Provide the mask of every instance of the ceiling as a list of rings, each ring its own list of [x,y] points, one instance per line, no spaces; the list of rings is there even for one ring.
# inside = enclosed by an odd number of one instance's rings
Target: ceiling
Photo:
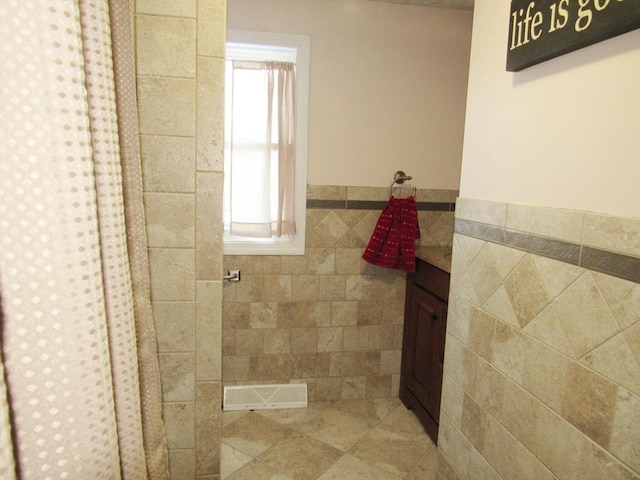
[[[474,0],[371,0],[374,1],[380,1],[388,3],[392,3],[410,5],[415,5],[437,7],[449,8],[458,9],[473,9],[474,4]]]

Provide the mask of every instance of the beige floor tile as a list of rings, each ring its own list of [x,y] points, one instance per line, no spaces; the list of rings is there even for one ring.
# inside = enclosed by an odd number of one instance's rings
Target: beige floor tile
[[[414,414],[405,408],[397,398],[312,402],[305,408],[295,409],[260,410],[253,412],[223,412],[222,480],[434,480],[437,467],[437,449],[427,436]]]
[[[232,423],[225,426],[222,430],[222,435],[224,443],[254,458],[269,448],[286,438],[293,430],[288,427],[281,425],[254,412],[248,414],[243,416]]]
[[[398,480],[402,478],[380,469],[348,454],[343,456],[328,470],[317,479],[320,480]]]
[[[267,451],[257,459],[258,463],[265,464],[286,475],[296,480],[315,480],[338,460],[342,454],[341,451],[300,432],[296,432]]]
[[[221,476],[222,480],[226,479],[233,473],[253,460],[252,456],[247,455],[240,451],[222,442],[221,447]]]
[[[408,475],[404,477],[404,480],[437,480],[438,460],[438,451],[436,446],[432,444],[432,447],[428,448],[418,463],[411,470]]]
[[[225,480],[298,480],[278,472],[278,470],[266,465],[260,463],[254,460],[245,466],[235,472]]]
[[[419,438],[424,438],[425,432],[423,427],[413,412],[407,409],[404,405],[400,404],[388,415],[380,422],[380,426],[382,426],[388,430],[398,434],[413,438],[415,435]]]
[[[333,409],[348,413],[365,419],[370,427],[372,427],[389,415],[397,406],[401,404],[399,398],[383,398],[381,399],[355,400],[337,401],[332,407]]]
[[[349,450],[349,453],[368,463],[395,475],[402,477],[408,474],[414,466],[418,463],[430,444],[426,437],[423,442],[393,432],[381,427],[375,427]]]
[[[315,439],[321,441],[342,451],[346,451],[351,447],[370,430],[367,420],[359,416],[332,409],[324,412],[315,417],[300,427],[299,431],[306,434]]]
[[[268,409],[256,411],[257,414],[274,421],[280,424],[295,428],[307,422],[321,413],[325,409],[324,405],[328,405],[328,403],[316,402],[309,404],[306,408]]]

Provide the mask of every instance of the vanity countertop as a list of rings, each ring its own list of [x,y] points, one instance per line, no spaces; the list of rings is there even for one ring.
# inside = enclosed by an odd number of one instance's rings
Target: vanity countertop
[[[416,248],[415,256],[420,259],[436,267],[449,273],[451,272],[451,256],[452,250],[450,246],[424,246]]]

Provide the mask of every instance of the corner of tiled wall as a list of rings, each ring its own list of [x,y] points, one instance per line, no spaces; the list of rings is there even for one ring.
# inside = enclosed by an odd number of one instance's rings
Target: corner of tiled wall
[[[307,382],[310,400],[327,400],[394,397],[398,395],[401,353],[405,282],[404,272],[376,267],[363,261],[361,256],[388,196],[388,187],[323,186],[309,185],[307,191],[306,252],[304,256],[224,256],[224,269],[242,269],[242,282],[225,285],[223,311],[223,380],[225,384],[245,384]],[[456,193],[448,190],[418,190],[417,199],[423,209],[419,213],[422,245],[451,245],[453,232],[453,205]]]
[[[222,255],[220,224],[222,189],[224,50],[226,30],[226,2],[222,0],[176,0],[170,3],[151,0],[135,0],[135,19],[137,72],[141,150],[153,306],[156,322],[162,385],[164,418],[169,445],[171,477],[175,479],[216,479],[220,475]]]
[[[640,270],[640,220],[578,211],[490,202],[474,199],[460,199],[457,206],[440,427],[438,446],[452,470],[464,480],[480,478],[524,478],[558,480],[581,478],[631,479],[640,477]]]

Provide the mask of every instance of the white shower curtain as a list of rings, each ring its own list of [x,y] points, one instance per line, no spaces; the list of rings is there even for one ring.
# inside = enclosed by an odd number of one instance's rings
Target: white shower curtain
[[[0,479],[168,479],[167,453],[161,419],[159,378],[148,292],[148,277],[140,186],[130,25],[131,15],[129,0],[4,0],[0,1],[0,361]]]

